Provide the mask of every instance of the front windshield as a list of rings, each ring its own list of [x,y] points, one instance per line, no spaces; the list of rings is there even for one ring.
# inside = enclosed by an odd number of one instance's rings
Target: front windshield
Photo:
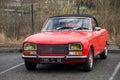
[[[42,31],[47,31],[60,30],[90,30],[90,25],[89,21],[90,23],[89,18],[49,18],[47,22],[43,28]]]

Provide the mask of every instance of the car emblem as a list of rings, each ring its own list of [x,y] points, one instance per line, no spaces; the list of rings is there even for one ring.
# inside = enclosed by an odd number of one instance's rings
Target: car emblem
[[[53,48],[50,48],[50,52],[54,51],[53,50]]]

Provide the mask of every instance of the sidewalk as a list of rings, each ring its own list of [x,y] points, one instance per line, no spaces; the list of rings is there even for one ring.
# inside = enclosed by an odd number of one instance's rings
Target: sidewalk
[[[22,49],[20,48],[0,48],[0,53],[21,53],[22,51]],[[109,45],[108,50],[109,53],[120,53],[120,46]]]

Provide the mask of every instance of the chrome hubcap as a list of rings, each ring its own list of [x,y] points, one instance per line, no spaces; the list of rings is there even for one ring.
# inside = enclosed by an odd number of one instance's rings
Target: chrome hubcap
[[[93,65],[93,55],[91,53],[89,56],[89,63],[91,69]]]
[[[106,46],[105,48],[105,53],[106,57],[108,55],[108,51]]]

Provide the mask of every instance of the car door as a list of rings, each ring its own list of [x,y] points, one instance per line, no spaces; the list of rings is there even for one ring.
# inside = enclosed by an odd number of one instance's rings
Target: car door
[[[95,29],[96,26],[97,28],[97,24],[95,20],[93,18],[92,20],[92,24],[93,36],[93,42],[94,50],[94,54],[97,55],[100,51],[101,47],[101,43],[102,39],[101,36],[101,32],[96,30]]]
[[[103,51],[106,46],[107,37],[106,30],[104,29],[102,29],[98,32],[100,32],[100,51]]]

